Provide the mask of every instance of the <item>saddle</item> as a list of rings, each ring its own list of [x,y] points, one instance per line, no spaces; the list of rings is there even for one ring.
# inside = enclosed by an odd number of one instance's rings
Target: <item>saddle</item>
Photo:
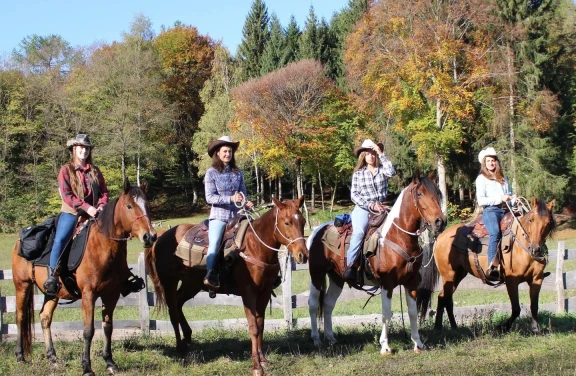
[[[478,217],[471,222],[459,228],[456,233],[452,246],[461,252],[465,253],[472,252],[476,254],[486,254],[487,252],[489,238],[489,234],[480,215]],[[502,233],[502,238],[500,243],[502,251],[506,252],[509,251],[510,245],[512,225],[514,220],[514,214],[508,211],[504,216],[500,223],[500,229]]]
[[[185,265],[189,267],[193,267],[206,268],[206,258],[209,241],[208,235],[209,223],[208,219],[188,230],[178,245],[176,251],[175,255],[180,258]],[[231,219],[227,225],[222,240],[220,248],[218,252],[223,252],[225,260],[231,253],[241,248],[244,237],[250,221],[245,215],[239,215]]]

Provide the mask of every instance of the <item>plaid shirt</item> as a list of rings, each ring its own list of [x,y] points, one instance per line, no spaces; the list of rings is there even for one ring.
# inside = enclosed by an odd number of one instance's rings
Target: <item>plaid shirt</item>
[[[351,201],[363,209],[367,210],[371,202],[383,202],[386,198],[388,186],[388,178],[393,176],[397,173],[390,160],[383,154],[379,158],[381,162],[381,166],[377,169],[374,176],[366,166],[353,173],[352,179],[351,194]]]
[[[210,213],[209,219],[215,219],[226,222],[236,215],[239,209],[230,200],[230,196],[232,196],[237,192],[242,192],[245,196],[247,195],[243,175],[240,171],[232,171],[230,166],[226,166],[223,172],[219,172],[213,168],[208,169],[205,176],[205,194],[207,203],[212,205]]]
[[[83,197],[79,197],[72,189],[68,165],[64,165],[60,170],[58,177],[59,192],[63,202],[62,211],[74,214],[80,209],[86,211],[92,206],[98,208],[104,206],[108,203],[109,199],[107,187],[103,176],[99,169],[94,166],[98,180],[99,185],[98,189],[100,197],[94,201],[92,187],[92,181],[90,173],[92,167],[88,163],[84,168],[79,165],[75,166],[75,171],[81,180],[83,189]]]

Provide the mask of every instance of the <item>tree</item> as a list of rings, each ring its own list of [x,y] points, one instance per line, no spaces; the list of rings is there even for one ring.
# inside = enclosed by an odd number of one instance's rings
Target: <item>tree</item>
[[[284,32],[278,18],[273,13],[270,23],[270,37],[266,45],[262,57],[260,76],[273,71],[285,65],[282,60],[282,55],[284,51],[285,39]]]
[[[298,55],[299,47],[299,41],[301,32],[296,21],[294,16],[292,15],[289,22],[288,26],[286,30],[286,34],[284,48],[282,55],[282,67],[290,63],[295,62],[299,60],[299,53]]]
[[[269,38],[268,22],[269,24],[268,10],[263,0],[254,0],[244,25],[242,33],[243,37],[238,49],[237,57],[240,63],[243,81],[244,80],[260,76],[262,60],[262,56],[264,52],[265,46]]]

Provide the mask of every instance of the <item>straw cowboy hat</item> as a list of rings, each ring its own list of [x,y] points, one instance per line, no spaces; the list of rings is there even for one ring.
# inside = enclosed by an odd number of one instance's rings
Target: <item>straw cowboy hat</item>
[[[211,142],[208,147],[208,154],[211,158],[212,157],[215,151],[222,146],[230,146],[234,152],[236,151],[238,147],[240,142],[239,141],[235,142],[233,142],[229,136],[223,136],[218,139]]]
[[[79,145],[85,146],[91,148],[95,147],[94,146],[91,142],[89,137],[85,134],[78,134],[73,138],[69,139],[67,142],[67,146],[70,151],[74,146]]]
[[[479,152],[478,159],[481,164],[483,163],[484,158],[488,156],[497,158],[497,154],[494,148],[493,147],[489,147]]]
[[[369,151],[373,150],[372,148],[375,144],[372,140],[368,139],[365,139],[361,145],[354,148],[354,153],[357,158],[361,152],[365,151]],[[384,148],[383,143],[378,143],[376,145],[380,148],[381,152]]]

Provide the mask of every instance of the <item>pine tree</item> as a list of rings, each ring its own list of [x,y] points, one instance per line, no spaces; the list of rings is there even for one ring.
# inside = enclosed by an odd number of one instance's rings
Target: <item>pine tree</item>
[[[282,65],[284,66],[290,63],[295,62],[299,60],[299,40],[301,32],[297,23],[294,16],[292,15],[289,22],[285,35],[285,39],[284,48],[282,56]]]
[[[300,37],[299,44],[299,55],[301,59],[309,59],[320,60],[320,48],[318,30],[318,21],[314,11],[314,7],[312,5],[310,8],[309,14],[306,20],[303,33]]]
[[[238,48],[237,56],[240,63],[242,74],[244,80],[260,76],[262,56],[264,52],[265,46],[269,38],[269,32],[268,28],[269,18],[267,8],[263,0],[255,0],[252,4],[251,9],[246,19],[243,29],[243,36],[242,41]]]
[[[283,66],[282,55],[284,51],[285,37],[282,27],[278,18],[274,13],[271,17],[270,26],[270,37],[263,52],[261,66],[261,75],[274,71]]]

